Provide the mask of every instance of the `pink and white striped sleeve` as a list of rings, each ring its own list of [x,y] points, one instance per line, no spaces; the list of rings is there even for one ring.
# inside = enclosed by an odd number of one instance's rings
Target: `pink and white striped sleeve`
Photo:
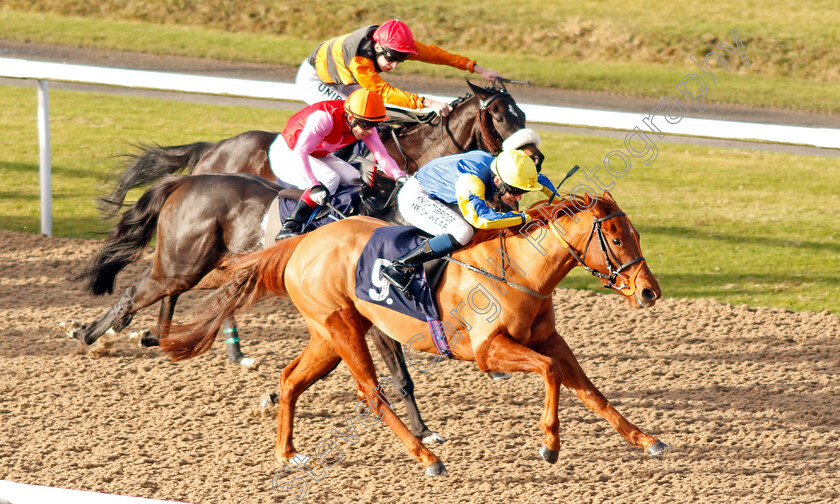
[[[401,177],[405,177],[406,173],[400,168],[396,162],[388,153],[377,132],[375,131],[363,138],[363,141],[374,155],[374,159],[379,167],[382,168],[386,175],[394,179]]]
[[[332,117],[327,113],[323,111],[316,111],[309,115],[303,128],[293,151],[299,157],[300,163],[294,168],[301,171],[304,176],[309,182],[310,187],[321,184],[313,173],[310,162],[310,154],[315,151],[324,138],[332,131],[334,125]]]

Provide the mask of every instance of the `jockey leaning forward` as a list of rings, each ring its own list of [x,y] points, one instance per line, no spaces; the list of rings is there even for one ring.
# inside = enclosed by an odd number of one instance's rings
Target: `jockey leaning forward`
[[[390,20],[380,26],[374,25],[361,28],[349,34],[343,35],[321,43],[301,65],[296,78],[296,84],[304,93],[304,100],[309,104],[324,100],[344,99],[353,91],[361,87],[380,95],[387,104],[413,109],[431,108],[437,115],[446,116],[452,110],[450,104],[398,89],[389,84],[378,75],[382,72],[391,72],[404,60],[415,60],[435,64],[445,65],[479,74],[491,82],[500,76],[498,72],[477,65],[475,60],[449,53],[434,45],[426,45],[415,41],[412,32],[405,23],[397,20]]]
[[[387,118],[384,102],[380,96],[365,89],[357,89],[345,100],[324,101],[308,106],[291,117],[270,150],[270,166],[278,180],[305,191],[297,205],[284,223],[276,238],[278,240],[299,234],[314,209],[327,201],[331,194],[335,193],[340,183],[349,183],[358,177],[358,171],[351,165],[332,154],[336,151],[359,140],[363,141],[373,154],[375,161],[389,177],[397,179],[406,175],[388,154],[379,137],[375,132],[376,126]]]
[[[520,150],[502,150],[496,158],[484,151],[472,151],[439,158],[427,164],[405,182],[398,195],[398,204],[401,214],[408,222],[426,232],[435,235],[382,270],[382,277],[405,293],[414,272],[426,261],[441,257],[467,244],[474,234],[474,229],[495,229],[523,224],[531,218],[527,214],[511,211],[498,211],[492,207],[505,206],[513,210],[524,193],[539,190],[550,196],[557,192],[548,177],[538,173],[533,160]]]

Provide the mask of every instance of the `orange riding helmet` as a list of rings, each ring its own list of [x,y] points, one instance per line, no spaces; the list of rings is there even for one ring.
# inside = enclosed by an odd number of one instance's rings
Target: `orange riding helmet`
[[[361,88],[353,92],[345,101],[344,106],[344,110],[353,118],[352,122],[373,123],[383,122],[387,118],[385,104],[381,96],[365,88]]]

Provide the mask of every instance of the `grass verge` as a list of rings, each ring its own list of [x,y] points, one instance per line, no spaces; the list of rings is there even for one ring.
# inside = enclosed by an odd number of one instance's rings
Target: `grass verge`
[[[553,38],[547,34],[542,42],[524,34],[505,43],[479,43],[476,38],[453,38],[451,32],[432,27],[429,22],[418,22],[417,31],[426,35],[421,40],[438,43],[450,50],[468,55],[506,75],[541,86],[615,93],[654,98],[680,93],[676,87],[688,73],[701,73],[689,58],[692,54],[702,57],[722,43],[734,46],[730,31],[735,25],[720,21],[702,28],[713,32],[696,33],[697,28],[672,34],[652,32],[646,36],[648,41],[641,45],[628,28],[614,27],[615,48],[603,48],[598,54],[552,51],[548,45]],[[0,10],[0,38],[16,40],[158,54],[289,65],[297,66],[321,40],[290,29],[285,36],[259,30],[234,32],[206,26],[161,24],[113,18],[118,16],[81,18],[45,12],[36,13]],[[795,54],[778,48],[779,40],[766,40],[766,46],[741,28],[750,61],[749,69],[737,56],[729,59],[732,69],[727,72],[714,63],[710,66],[722,80],[709,88],[707,101],[711,102],[832,113],[840,113],[840,88],[830,66],[813,75],[784,67],[792,65],[797,68],[824,67],[828,52],[834,51],[837,44],[828,44],[816,34],[810,47],[823,57]],[[398,73],[461,77],[464,73],[448,68],[409,62],[398,69]],[[468,33],[478,32],[476,25],[462,27]],[[336,26],[333,36],[352,28]],[[373,14],[368,13],[357,23],[362,26]],[[587,46],[573,37],[580,52]],[[580,28],[588,38],[592,29]],[[783,62],[773,62],[785,54]]]

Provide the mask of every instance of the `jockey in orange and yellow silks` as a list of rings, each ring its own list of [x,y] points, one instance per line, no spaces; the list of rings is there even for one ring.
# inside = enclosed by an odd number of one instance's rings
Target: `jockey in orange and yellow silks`
[[[380,95],[387,104],[414,109],[428,107],[440,115],[445,116],[452,110],[449,104],[396,88],[381,78],[378,74],[394,70],[402,61],[411,60],[449,66],[463,70],[477,73],[491,82],[499,76],[498,72],[477,65],[475,60],[450,53],[434,45],[427,45],[416,42],[410,29],[402,21],[392,20],[379,26],[374,25],[361,28],[351,33],[322,42],[299,68],[296,83],[304,94],[304,101],[311,103],[324,100],[344,99],[354,90],[362,87]]]

